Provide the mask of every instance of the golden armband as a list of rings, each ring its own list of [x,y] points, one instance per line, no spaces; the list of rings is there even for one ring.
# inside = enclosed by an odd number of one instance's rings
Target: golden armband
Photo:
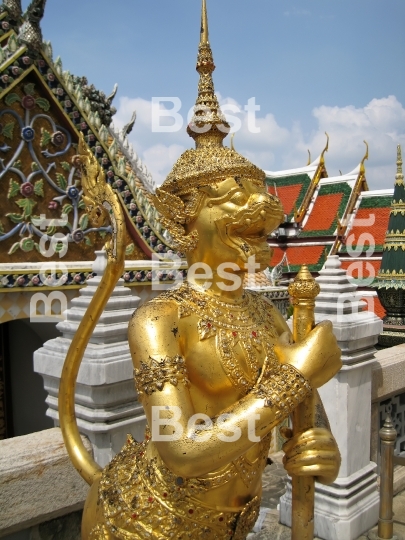
[[[150,358],[150,363],[140,362],[140,368],[134,370],[134,376],[136,388],[139,396],[145,394],[150,395],[156,391],[162,391],[166,383],[172,384],[173,386],[177,386],[179,382],[189,385],[185,361],[182,356],[177,355],[173,357],[166,357],[159,360]]]
[[[296,368],[290,365],[285,364],[280,366],[277,370],[272,370],[268,375],[267,373],[265,382],[260,382],[251,392],[255,397],[265,399],[265,407],[270,407],[275,409],[275,418],[278,420],[286,417],[308,396],[312,394],[312,390],[311,386],[308,382]]]

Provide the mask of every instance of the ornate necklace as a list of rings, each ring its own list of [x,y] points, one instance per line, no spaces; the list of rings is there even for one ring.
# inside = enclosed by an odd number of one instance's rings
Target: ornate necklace
[[[266,359],[266,369],[270,369],[277,364],[273,349],[273,344],[276,336],[272,314],[273,306],[261,298],[259,294],[245,291],[240,302],[235,304],[224,302],[185,283],[179,288],[163,294],[159,298],[168,297],[176,300],[179,306],[179,314],[181,318],[194,314],[199,318],[197,326],[200,341],[213,337],[216,339],[216,346],[225,373],[235,386],[245,395],[249,392],[257,381],[261,371],[257,355],[264,353]],[[235,353],[238,344],[242,351],[248,368],[247,372],[242,369]]]

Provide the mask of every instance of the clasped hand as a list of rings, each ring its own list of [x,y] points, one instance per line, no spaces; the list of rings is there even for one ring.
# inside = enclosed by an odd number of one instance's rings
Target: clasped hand
[[[281,335],[278,342],[274,348],[276,356],[281,364],[289,364],[296,368],[306,378],[313,388],[319,388],[332,378],[339,370],[342,365],[341,358],[341,352],[337,344],[330,321],[323,321],[312,330],[305,339],[298,343],[290,344],[291,335],[287,332]]]
[[[314,476],[318,482],[325,484],[331,484],[336,478],[339,471],[341,460],[341,456],[334,437],[328,429],[319,427],[315,427],[295,435],[284,444],[282,449],[285,453],[283,460],[284,467],[290,476],[294,475],[301,476]]]

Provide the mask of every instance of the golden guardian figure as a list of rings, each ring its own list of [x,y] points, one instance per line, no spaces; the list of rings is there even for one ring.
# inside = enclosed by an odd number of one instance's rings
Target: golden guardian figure
[[[265,269],[271,256],[266,236],[281,222],[283,212],[279,200],[266,192],[264,172],[233,150],[222,145],[230,128],[220,110],[213,86],[212,73],[215,68],[209,43],[206,7],[203,0],[201,35],[197,65],[200,78],[195,113],[187,131],[195,141],[195,149],[186,150],[154,197],[154,202],[178,249],[186,254],[189,267],[188,281],[164,293],[137,309],[129,325],[129,341],[134,367],[135,385],[149,423],[144,442],[136,442],[130,435],[122,450],[103,471],[84,450],[77,428],[74,412],[74,386],[81,359],[88,339],[123,268],[125,227],[122,212],[116,196],[105,181],[94,157],[81,140],[77,160],[81,163],[88,210],[99,225],[111,219],[114,236],[107,247],[108,265],[100,286],[73,342],[65,363],[60,390],[60,420],[67,448],[75,466],[91,486],[83,515],[82,538],[86,540],[139,539],[244,540],[258,517],[261,495],[261,476],[267,460],[272,429],[311,396],[317,413],[312,423],[289,439],[285,446],[284,466],[290,475],[311,476],[327,484],[336,478],[340,463],[340,456],[316,390],[341,368],[340,353],[329,322],[318,325],[300,343],[293,343],[289,329],[278,310],[260,295],[244,290],[242,284],[245,273]]]

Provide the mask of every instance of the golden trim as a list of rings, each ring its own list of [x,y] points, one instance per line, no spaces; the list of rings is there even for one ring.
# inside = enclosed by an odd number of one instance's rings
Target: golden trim
[[[13,29],[10,29],[10,30],[1,36],[0,37],[0,44],[8,38],[13,34],[17,36],[17,35]]]
[[[368,144],[365,140],[364,142],[366,146],[366,152],[360,164],[360,170],[358,175],[356,181],[345,210],[342,217],[343,223],[347,218],[353,211],[357,203],[359,197],[362,191],[368,191],[368,187],[367,182],[365,176],[365,170],[364,161],[369,159],[368,152]]]
[[[55,291],[72,290],[83,288],[85,284],[81,285],[75,285],[59,287],[48,287],[44,286],[36,287],[18,287],[4,288],[0,288],[0,294],[4,293],[33,292]]]
[[[91,130],[93,131],[97,138],[98,144],[103,147],[103,149],[107,154],[114,169],[115,175],[122,177],[117,172],[115,168],[114,161],[111,157],[107,147],[106,147],[104,142],[99,137],[99,128],[89,121],[87,114],[79,105],[73,90],[69,92],[63,77],[59,75],[59,74],[54,67],[54,62],[50,60],[43,50],[41,50],[41,54],[51,69],[53,74],[61,85],[69,97],[69,100],[73,102]],[[65,117],[69,122],[78,136],[81,134],[66,112],[62,107],[59,101],[55,97],[52,92],[50,92],[54,101],[59,107]],[[49,89],[46,85],[40,72],[33,66],[44,84],[49,93]]]
[[[20,287],[0,288],[0,295],[3,293],[12,293],[35,292],[47,292],[52,291],[75,290],[80,289],[86,286],[86,282],[81,285],[71,285],[59,287],[49,287],[45,286],[39,287]],[[123,286],[130,288],[134,287],[151,286],[155,283],[152,280],[151,281],[135,282],[124,282]],[[167,280],[168,281],[159,281],[159,285],[171,285],[175,283],[172,279],[171,281]],[[141,270],[136,269],[138,271],[142,271]]]
[[[329,141],[329,135],[325,132],[327,139],[326,144],[321,154],[318,166],[316,170],[313,178],[301,204],[298,210],[294,210],[294,219],[295,223],[301,223],[305,217],[308,207],[317,187],[319,183],[322,178],[328,177],[327,171],[326,171],[324,155],[328,151]],[[309,155],[310,155],[309,149],[308,151]]]
[[[167,246],[169,242],[153,228],[152,228],[150,223],[142,209],[139,204],[137,205],[138,209],[141,213],[145,221],[147,222],[149,227],[164,245]],[[116,191],[117,194],[122,204],[125,214],[131,222],[136,229],[136,225],[134,224],[131,216],[120,192]],[[138,236],[147,247],[148,250],[153,253],[158,253],[146,242],[141,233]],[[123,177],[127,184],[131,188],[127,180]]]
[[[384,280],[389,279],[397,279],[395,280],[401,279],[405,279],[405,273],[401,270],[399,270],[398,274],[396,271],[383,273],[384,272],[380,270],[376,278]]]
[[[23,46],[15,52],[13,56],[10,57],[7,61],[0,65],[0,71],[3,71],[9,67],[16,59],[18,57],[22,54],[27,51],[27,47]],[[14,80],[12,84],[5,89],[0,95],[0,99],[12,88],[15,86],[15,82],[19,80],[27,71],[27,70],[22,73],[18,79]]]
[[[48,264],[45,262],[38,262],[38,269],[22,269],[0,270],[0,275],[12,275],[17,274],[22,275],[39,273],[43,265]],[[74,272],[92,272],[92,267],[83,268],[79,267],[75,268],[67,268],[69,273]],[[50,266],[49,269],[50,271],[55,269],[57,273],[61,273],[63,269],[59,269]],[[54,260],[55,264],[59,264],[59,261],[55,261]],[[46,271],[48,269],[42,268]]]
[[[127,288],[146,286],[151,286],[155,283],[152,281],[145,281],[143,282],[124,282],[124,286],[129,287]],[[163,284],[171,285],[175,283],[175,281],[171,281],[167,280],[168,281],[159,281],[159,285],[165,285]]]

